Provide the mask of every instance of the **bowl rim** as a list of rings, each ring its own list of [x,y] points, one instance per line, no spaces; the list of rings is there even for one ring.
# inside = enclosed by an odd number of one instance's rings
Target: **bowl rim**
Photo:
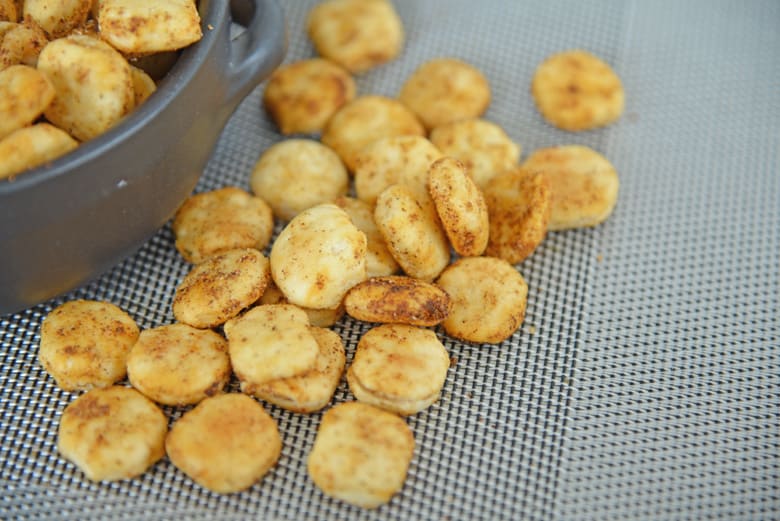
[[[79,168],[108,152],[126,137],[138,132],[163,112],[186,87],[197,73],[215,45],[230,12],[229,3],[218,0],[199,0],[200,21],[203,35],[199,41],[182,50],[171,68],[159,82],[153,95],[139,107],[135,109],[107,131],[92,139],[79,144],[76,149],[42,165],[19,173],[6,179],[0,179],[0,196],[21,191],[67,174],[71,170]]]

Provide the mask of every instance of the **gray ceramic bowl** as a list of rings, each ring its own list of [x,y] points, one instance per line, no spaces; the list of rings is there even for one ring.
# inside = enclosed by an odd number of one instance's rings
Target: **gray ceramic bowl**
[[[18,176],[14,181],[0,181],[0,316],[21,310],[73,289],[94,278],[134,252],[165,223],[195,187],[223,127],[241,100],[281,62],[287,45],[283,13],[275,0],[200,0],[199,5],[204,35],[202,40],[183,52],[151,98],[114,128],[50,164]],[[231,40],[231,20],[236,20],[247,29],[237,38]]]

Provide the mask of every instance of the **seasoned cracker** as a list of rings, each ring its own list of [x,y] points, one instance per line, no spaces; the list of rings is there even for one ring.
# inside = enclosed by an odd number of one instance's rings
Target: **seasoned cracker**
[[[321,56],[339,64],[351,72],[358,73],[366,71],[391,60],[400,53],[404,42],[404,34],[402,22],[390,0],[326,0],[321,2],[311,10],[307,19],[307,31],[317,51]]]
[[[417,115],[428,130],[456,121],[478,117],[485,112],[491,100],[490,86],[486,78],[476,67],[458,59],[448,58],[437,58],[424,63],[416,69],[403,85],[398,98]]]
[[[93,0],[24,0],[24,17],[35,21],[46,33],[49,38],[53,39],[62,37],[67,35],[75,29],[85,23],[92,7]]]
[[[355,226],[366,235],[367,241],[366,271],[367,277],[384,276],[391,275],[397,272],[400,268],[388,249],[384,239],[378,229],[374,220],[373,207],[365,202],[354,198],[343,196],[335,200],[335,204],[346,212]]]
[[[91,481],[113,481],[132,478],[140,475],[165,455],[164,444],[168,423],[164,414],[154,403],[133,388],[113,386],[107,388],[91,390],[75,399],[63,410],[58,430],[57,449],[64,458],[74,463]]]
[[[195,2],[191,0],[99,0],[97,20],[98,19],[101,37],[119,51],[128,55],[140,55],[178,50],[200,40],[202,36],[199,13]]]
[[[193,404],[221,392],[231,375],[231,369],[226,340],[215,331],[198,329],[184,324],[170,324],[142,331],[137,341],[131,349],[127,359],[127,368],[128,378],[131,384],[149,398],[160,404],[173,405],[186,405]]]
[[[253,192],[268,202],[276,216],[288,222],[302,211],[317,205],[330,202],[348,191],[349,177],[346,169],[339,157],[333,150],[316,141],[305,139],[287,139],[272,146],[263,152],[255,165],[250,178],[250,184]]]
[[[401,324],[386,324],[371,329],[361,337],[351,365],[347,372],[347,380],[351,391],[358,400],[402,415],[410,415],[419,412],[438,400],[445,381],[450,362],[447,351],[432,330]]]
[[[402,487],[413,455],[415,443],[412,431],[399,416],[367,404],[356,402],[349,402],[336,405],[324,414],[313,446],[307,461],[308,472],[315,485],[327,495],[354,505],[367,508],[374,508],[388,502]]]
[[[137,67],[131,65],[131,74],[133,86],[135,104],[136,108],[146,101],[156,90],[156,84],[149,74]]]
[[[347,70],[332,62],[319,57],[295,62],[281,66],[271,75],[263,95],[263,103],[266,109],[278,126],[282,134],[307,133],[320,132],[330,117],[340,108],[355,97],[356,89],[354,80]]]
[[[410,189],[402,185],[393,185],[382,192],[377,200],[374,216],[377,227],[380,231],[390,252],[407,275],[426,281],[431,281],[446,267],[450,260],[450,246],[433,208],[419,200]]]
[[[588,147],[577,145],[543,148],[534,152],[522,165],[526,171],[542,173],[549,180],[551,193],[551,213],[548,230],[562,230],[574,228],[595,226],[607,219],[612,212],[617,202],[619,187],[619,178],[614,166],[602,155]]]
[[[18,129],[0,141],[0,179],[9,178],[30,169],[40,166],[61,156],[74,149],[78,146],[78,142],[64,131],[47,123],[39,123],[34,125]]]
[[[39,360],[45,371],[53,377],[60,388],[69,391],[90,389],[94,387],[107,387],[125,377],[127,356],[139,336],[139,329],[132,317],[115,305],[105,302],[85,300],[75,300],[64,303],[53,310],[42,320],[40,336]]]
[[[173,313],[178,321],[198,328],[210,328],[215,327],[234,317],[259,299],[270,280],[269,261],[256,249],[235,249],[212,257],[194,267],[177,287],[173,302]]]
[[[172,222],[172,229],[176,239],[176,248],[186,261],[196,264],[200,263],[213,256],[233,249],[248,248],[263,250],[270,242],[274,225],[272,209],[262,198],[256,197],[237,187],[226,187],[193,195],[180,206]]]
[[[450,295],[453,302],[452,310],[443,323],[444,329],[450,336],[471,342],[482,343],[499,343],[508,338],[517,330],[522,323],[525,315],[528,287],[523,277],[512,265],[501,259],[490,257],[470,257],[460,259],[444,270],[436,283]]]
[[[274,242],[270,255],[271,269],[275,284],[290,302],[300,306],[319,309],[339,307],[343,297],[350,288],[366,278],[367,241],[364,233],[356,228],[345,211],[333,204],[323,204],[305,210],[288,223]]]
[[[276,422],[253,398],[237,393],[230,393],[207,398],[176,421],[165,440],[165,448],[172,463],[198,484],[212,491],[225,494],[245,490],[263,478],[276,463],[280,455],[282,443]]]
[[[443,155],[449,156],[460,160],[466,167],[467,171],[479,188],[484,188],[490,179],[503,172],[516,166],[521,153],[521,147],[510,138],[500,126],[482,119],[470,119],[443,125],[434,129],[431,133],[430,139],[441,151]]]
[[[55,90],[55,97],[45,111],[46,119],[81,141],[89,140],[106,131],[117,123],[135,107],[135,94],[130,66],[122,55],[104,41],[83,35],[72,35],[49,42],[38,57],[38,69],[48,77]]]
[[[486,254],[503,259],[512,264],[520,263],[529,256],[545,238],[551,213],[551,190],[549,181],[543,173],[531,173],[525,168],[517,167],[494,178],[486,186],[484,193],[489,213],[490,233]]]
[[[36,66],[39,54],[48,42],[45,32],[32,20],[28,19],[21,23],[4,22],[0,21],[0,71],[12,65],[21,64]]]
[[[345,349],[340,336],[331,330],[311,326],[310,331],[317,342],[319,349],[315,364],[313,368],[297,376],[272,380],[262,384],[252,386],[252,393],[259,398],[294,412],[303,413],[309,413],[317,411],[323,408],[329,403],[342,376],[345,366]]]
[[[0,0],[0,21],[13,22],[17,22],[19,18],[20,9],[19,11],[16,4],[17,0]]]
[[[418,326],[435,326],[447,317],[451,308],[451,302],[448,294],[436,285],[406,276],[387,276],[370,278],[352,288],[345,297],[344,306],[347,313],[352,317],[362,321],[386,323],[397,323]]]
[[[463,163],[454,158],[446,157],[435,161],[429,168],[428,181],[428,189],[443,228],[455,252],[462,256],[477,256],[483,254],[488,241],[489,229],[488,210],[483,194],[468,174]]]
[[[621,81],[609,65],[593,54],[582,50],[570,50],[552,55],[539,65],[532,80],[531,91],[538,110],[549,123],[564,130],[577,131],[606,126],[618,119],[624,111],[625,95]]]
[[[337,307],[332,309],[320,309],[297,306],[305,312],[308,317],[311,326],[323,328],[330,327],[341,319],[344,314],[344,308],[342,304]],[[288,300],[277,286],[271,281],[262,296],[259,302],[261,304],[289,304]]]
[[[251,394],[255,394],[255,387],[277,379],[298,376],[315,368],[319,348],[316,340],[312,333],[306,313],[296,306],[287,304],[258,305],[242,315],[227,322],[224,327],[228,342],[228,349],[233,370],[240,381],[242,391]]]
[[[14,65],[0,71],[0,140],[16,130],[29,125],[41,115],[52,100],[55,92],[53,87],[45,75],[33,68],[25,65]]]
[[[425,129],[414,114],[405,106],[396,100],[381,96],[370,95],[359,97],[346,104],[326,123],[321,136],[322,143],[334,149],[351,172],[355,172],[357,154],[366,146],[380,138],[407,135],[425,136]]]
[[[424,194],[427,198],[427,178],[429,166],[443,155],[427,138],[420,136],[394,136],[379,139],[363,148],[356,156],[354,175],[355,190],[357,198],[373,206],[379,194],[391,185],[402,184],[412,189],[415,194]]]

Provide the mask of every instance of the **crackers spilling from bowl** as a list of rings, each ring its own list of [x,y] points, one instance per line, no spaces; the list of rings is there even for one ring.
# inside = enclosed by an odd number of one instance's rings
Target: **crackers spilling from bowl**
[[[451,363],[444,338],[478,345],[502,343],[517,333],[525,317],[529,287],[516,267],[535,252],[549,231],[596,226],[609,217],[617,201],[618,174],[606,158],[586,146],[567,145],[536,150],[520,165],[521,146],[498,125],[483,118],[492,97],[489,80],[476,66],[455,58],[437,58],[420,65],[403,85],[398,98],[357,93],[352,74],[361,74],[396,57],[404,42],[401,22],[389,0],[325,0],[310,12],[307,30],[321,57],[284,65],[269,79],[262,102],[282,134],[320,134],[287,138],[262,153],[246,180],[252,191],[230,186],[194,195],[180,207],[172,226],[181,257],[194,265],[175,290],[172,309],[176,322],[140,332],[125,313],[108,304],[74,300],[58,307],[43,321],[40,361],[62,388],[87,392],[66,408],[60,429],[60,451],[94,480],[134,477],[167,453],[173,464],[202,486],[222,494],[246,489],[261,480],[277,460],[285,435],[254,398],[297,413],[315,413],[329,406],[343,376],[355,400],[333,405],[324,413],[306,464],[313,483],[327,495],[369,509],[386,503],[402,488],[415,448],[414,434],[403,418],[433,407],[444,389]],[[543,62],[533,80],[532,95],[546,121],[565,129],[580,130],[609,124],[622,113],[622,86],[607,65],[583,51],[567,51]],[[138,411],[150,423],[115,434],[146,456],[105,469],[107,459],[92,460],[96,436],[74,439],[72,429],[116,431],[130,411]],[[373,325],[360,339],[348,368],[344,339],[329,328],[345,315]],[[178,419],[166,435],[152,402],[172,406],[197,405]],[[241,392],[223,392],[232,373]],[[89,400],[99,405],[100,414],[85,414]],[[216,422],[229,423],[227,432],[213,432]],[[126,374],[133,389],[118,386]],[[272,238],[275,221],[282,231]]]

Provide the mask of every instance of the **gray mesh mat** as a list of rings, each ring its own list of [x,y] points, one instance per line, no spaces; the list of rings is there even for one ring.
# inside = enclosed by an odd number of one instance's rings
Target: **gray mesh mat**
[[[397,1],[407,32],[407,46],[400,59],[358,79],[359,92],[395,95],[403,81],[421,61],[434,56],[456,56],[480,66],[492,83],[494,99],[486,117],[502,125],[528,152],[541,146],[580,142],[601,151],[617,166],[623,186],[614,216],[599,228],[550,234],[537,252],[519,267],[531,287],[526,323],[510,340],[499,346],[474,346],[445,342],[457,364],[450,370],[441,402],[408,420],[418,442],[406,485],[390,504],[374,511],[361,511],[323,497],[306,476],[305,461],[321,415],[296,415],[268,406],[281,428],[284,446],[279,464],[263,481],[244,493],[222,496],[203,491],[165,460],[136,480],[107,484],[91,484],[55,453],[56,429],[61,410],[74,397],[57,389],[36,363],[38,331],[42,316],[64,300],[78,297],[110,300],[128,311],[143,328],[170,322],[173,289],[188,269],[173,250],[171,231],[166,226],[134,256],[75,293],[0,320],[0,477],[4,490],[0,503],[0,518],[125,519],[462,519],[780,519],[779,322],[780,184],[780,4],[774,0],[744,2],[532,1]],[[543,123],[532,105],[528,87],[534,67],[546,54],[572,47],[585,47],[613,64],[628,91],[625,118],[608,129],[576,134],[557,131]],[[243,103],[226,129],[198,191],[234,184],[248,188],[248,174],[259,153],[280,138],[259,107],[260,88]],[[288,61],[314,54],[303,34],[303,19],[312,1],[285,1],[290,34]],[[366,326],[344,318],[335,328],[345,338],[350,356]],[[350,398],[344,383],[335,400]],[[168,408],[172,421],[182,412]]]

